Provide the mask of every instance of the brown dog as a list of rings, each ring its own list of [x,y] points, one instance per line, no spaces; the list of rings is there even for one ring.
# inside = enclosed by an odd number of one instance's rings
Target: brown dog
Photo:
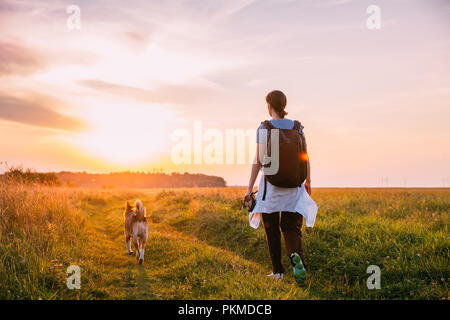
[[[145,245],[148,237],[148,227],[145,215],[146,211],[144,205],[140,200],[136,200],[135,205],[131,206],[127,200],[126,206],[126,210],[124,214],[125,220],[125,230],[127,249],[128,254],[134,254],[131,250],[131,238],[136,250],[136,258],[141,265],[144,260]]]

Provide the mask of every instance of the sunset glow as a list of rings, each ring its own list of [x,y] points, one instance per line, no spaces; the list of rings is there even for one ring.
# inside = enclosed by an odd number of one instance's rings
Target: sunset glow
[[[0,161],[27,166],[37,170],[84,170],[95,172],[160,169],[164,171],[199,172],[223,176],[230,185],[246,185],[249,176],[250,164],[228,163],[174,164],[170,157],[174,143],[171,137],[176,129],[186,129],[193,135],[194,121],[201,121],[204,127],[224,136],[227,129],[254,130],[269,117],[264,98],[269,90],[282,89],[288,97],[288,118],[300,120],[304,126],[312,168],[313,186],[382,186],[387,176],[391,186],[444,186],[449,179],[450,89],[450,5],[442,0],[378,1],[382,14],[381,30],[369,30],[366,25],[368,1],[303,0],[293,1],[253,0],[187,1],[134,1],[129,6],[119,1],[76,1],[81,11],[81,29],[71,29],[67,27],[69,1],[3,0],[0,7]],[[214,141],[205,139],[203,149]]]
[[[100,157],[106,161],[117,164],[124,165],[139,163],[163,151],[164,142],[161,138],[169,121],[168,120],[171,114],[169,110],[160,107],[138,106],[134,105],[124,106],[111,104],[102,108],[97,107],[89,111],[85,114],[86,121],[92,129],[73,137],[71,142],[90,154]]]

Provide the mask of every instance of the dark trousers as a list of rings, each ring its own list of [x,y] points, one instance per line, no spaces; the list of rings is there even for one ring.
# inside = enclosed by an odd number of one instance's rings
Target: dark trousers
[[[304,262],[304,258],[302,246],[302,234],[301,230],[303,218],[299,213],[287,212],[281,212],[281,219],[280,216],[280,211],[268,214],[264,213],[262,215],[271,261],[273,269],[273,273],[284,273],[284,268],[281,261],[281,238],[280,227],[284,237],[286,249],[288,257],[293,253],[298,253]]]

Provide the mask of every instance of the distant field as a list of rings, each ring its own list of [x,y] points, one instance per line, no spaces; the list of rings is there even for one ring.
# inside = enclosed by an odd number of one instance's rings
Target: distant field
[[[202,189],[92,190],[87,189],[0,183],[0,299],[7,299],[449,299],[448,284],[450,273],[449,253],[450,243],[450,189],[314,189],[313,196],[320,208],[314,229],[304,229],[304,244],[309,277],[304,285],[298,286],[289,272],[282,283],[265,277],[271,270],[263,229],[254,230],[248,226],[248,216],[240,207],[240,199],[245,189],[234,188]],[[141,266],[126,253],[123,231],[123,209],[126,199],[131,201],[139,197],[147,208],[150,230],[145,263]],[[366,289],[366,268],[373,263],[381,268],[381,290]],[[69,290],[66,286],[66,268],[70,265],[79,265],[81,269],[81,290]],[[284,257],[285,266],[289,265],[288,258]]]

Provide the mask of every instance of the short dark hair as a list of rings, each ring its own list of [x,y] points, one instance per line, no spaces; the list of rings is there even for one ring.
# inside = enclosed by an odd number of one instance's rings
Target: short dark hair
[[[274,90],[270,92],[269,92],[266,97],[266,102],[270,104],[270,105],[280,117],[284,118],[284,116],[288,114],[288,113],[284,111],[285,108],[287,103],[287,99],[285,95],[282,91],[278,90]]]

